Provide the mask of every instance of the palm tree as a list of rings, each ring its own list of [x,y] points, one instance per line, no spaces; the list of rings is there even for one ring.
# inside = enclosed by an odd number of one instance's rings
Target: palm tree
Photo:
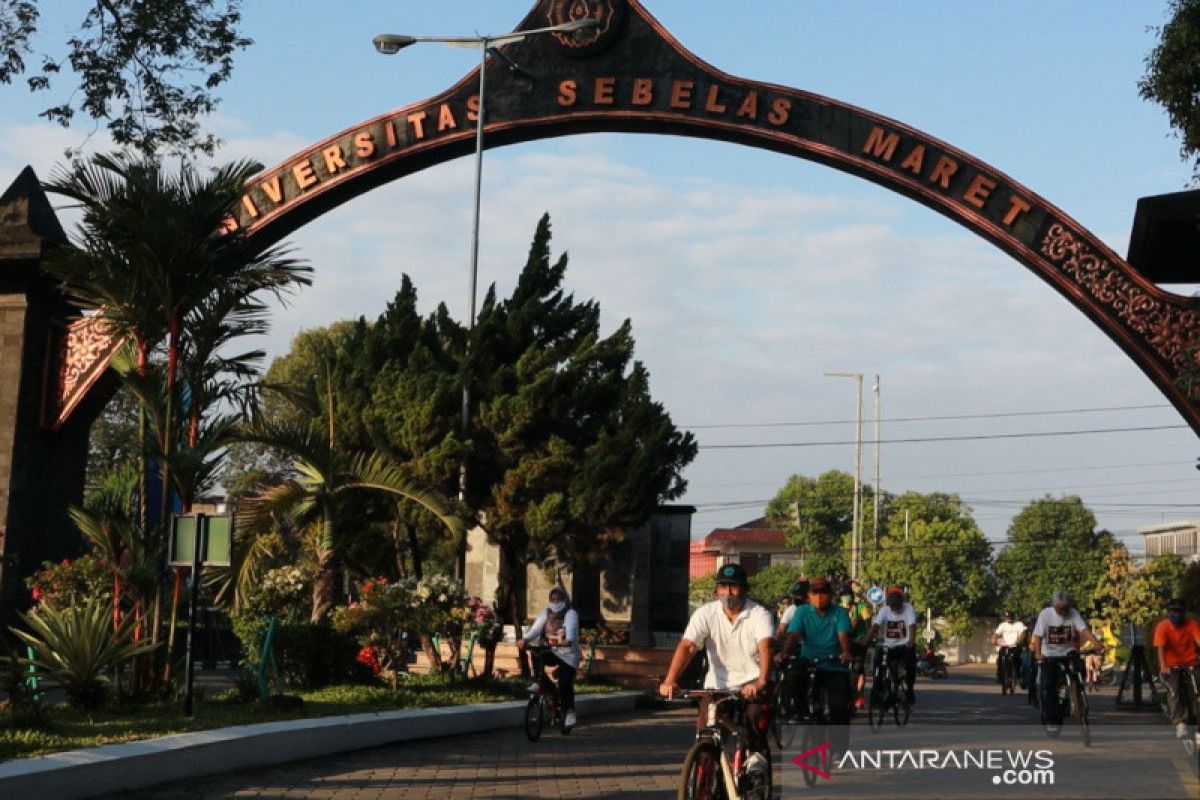
[[[83,214],[72,234],[72,246],[58,251],[45,268],[62,282],[65,293],[83,309],[99,309],[114,336],[132,342],[136,375],[143,381],[138,528],[150,551],[162,548],[172,483],[172,463],[177,464],[182,427],[175,422],[175,409],[179,406],[181,361],[192,340],[187,326],[218,311],[233,319],[261,307],[252,297],[265,290],[280,299],[293,288],[311,283],[308,267],[292,257],[285,245],[262,249],[241,231],[226,224],[250,177],[262,169],[252,161],[233,162],[203,177],[188,163],[171,172],[155,159],[118,154],[97,156],[57,170],[44,188],[75,203]],[[162,469],[162,498],[156,528],[149,527],[146,503],[146,417],[154,419],[155,445]],[[181,494],[189,500],[194,494],[196,477],[205,473],[206,454],[198,457],[184,456],[193,468]],[[195,445],[199,436],[199,418],[211,393],[192,405],[190,442]],[[152,375],[151,352],[165,338],[165,362],[159,379]],[[151,641],[158,642],[161,593],[156,588]],[[213,360],[215,349],[196,341],[190,352]],[[202,374],[205,368],[194,365],[189,371]],[[237,331],[240,323],[235,320],[229,330]]]
[[[422,488],[407,476],[402,466],[380,452],[351,454],[338,447],[334,430],[332,394],[328,395],[329,430],[316,432],[308,421],[315,413],[303,420],[256,419],[233,436],[239,441],[252,442],[291,453],[296,476],[243,503],[237,525],[239,534],[252,541],[255,533],[273,529],[280,519],[289,519],[300,529],[309,532],[318,565],[313,587],[311,621],[319,622],[333,605],[338,593],[340,555],[349,534],[341,523],[344,505],[356,489],[380,493],[418,504],[436,516],[456,540],[466,535],[466,516],[451,502],[435,492]],[[293,403],[315,410],[315,397],[289,391],[288,396]]]
[[[77,161],[53,174],[45,189],[74,201],[82,211],[82,220],[72,235],[74,246],[61,251],[46,267],[63,282],[65,292],[84,308],[100,308],[114,335],[130,339],[136,348],[138,371],[144,375],[153,346],[166,337],[165,393],[159,447],[164,457],[164,487],[170,484],[167,464],[173,449],[174,411],[181,352],[188,333],[185,323],[219,291],[235,301],[217,305],[231,312],[263,290],[280,298],[297,285],[309,285],[311,269],[292,257],[284,245],[261,250],[239,230],[225,225],[249,178],[262,169],[261,165],[244,159],[221,167],[205,178],[187,163],[177,172],[166,171],[160,161],[121,154],[97,155],[87,162]]]

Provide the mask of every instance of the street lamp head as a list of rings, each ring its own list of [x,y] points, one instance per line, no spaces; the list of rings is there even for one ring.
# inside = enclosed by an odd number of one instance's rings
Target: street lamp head
[[[399,50],[412,44],[417,41],[416,37],[406,35],[390,34],[381,34],[374,37],[372,41],[376,50],[381,54],[388,55],[396,54]]]

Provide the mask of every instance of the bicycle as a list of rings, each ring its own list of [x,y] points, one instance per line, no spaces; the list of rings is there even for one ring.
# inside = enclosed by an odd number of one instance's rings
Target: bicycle
[[[531,692],[525,711],[525,733],[530,742],[536,742],[540,738],[543,728],[548,721],[551,726],[558,726],[563,735],[569,735],[572,728],[566,725],[559,690],[556,682],[548,675],[542,662],[545,653],[553,649],[548,646],[531,645],[525,649],[534,658],[537,688]]]
[[[1044,677],[1044,671],[1053,661],[1058,666],[1053,695],[1055,706],[1050,709],[1043,709],[1043,724],[1049,737],[1058,738],[1061,734],[1063,717],[1070,716],[1080,725],[1082,737],[1085,746],[1091,746],[1089,710],[1080,674],[1081,665],[1077,653],[1071,653],[1065,656],[1044,658],[1039,667],[1040,677]],[[1056,723],[1050,720],[1055,709],[1060,720]]]
[[[836,654],[820,659],[801,659],[801,665],[807,672],[806,708],[808,712],[800,749],[802,753],[810,753],[823,742],[831,742],[836,752],[824,754],[824,758],[830,759],[829,763],[836,761],[836,756],[846,744],[846,729],[842,729],[839,735],[832,735],[828,727],[836,721],[825,680],[818,680],[822,673],[819,667],[823,664],[842,663]],[[802,773],[805,783],[810,786],[815,784],[819,776],[815,769],[805,768]],[[826,677],[834,673],[825,672]],[[846,721],[848,725],[848,712]]]
[[[684,697],[695,700],[707,699],[707,716],[684,760],[677,796],[679,800],[769,800],[772,793],[772,772],[769,746],[762,754],[767,762],[765,770],[750,772],[745,769],[748,755],[742,732],[746,723],[746,704],[739,692],[724,690],[691,690],[684,693]],[[720,713],[722,707],[728,708],[729,714]]]
[[[1018,648],[1004,646],[999,649],[998,657],[1000,662],[1001,690],[1002,694],[1015,694],[1017,683],[1017,672],[1019,668],[1016,659]]]
[[[782,749],[790,746],[795,740],[795,729],[798,723],[807,722],[823,725],[832,721],[831,711],[824,688],[824,681],[817,681],[821,664],[842,663],[837,655],[816,659],[808,659],[793,654],[775,680],[776,691],[773,707],[772,729],[775,735],[777,745]],[[803,668],[807,673],[806,691],[802,705],[792,696],[794,685],[788,678],[789,673]],[[805,777],[815,779],[815,773],[806,771]],[[811,729],[811,724],[806,730],[806,736]]]
[[[872,731],[877,732],[881,730],[890,707],[896,726],[905,726],[911,715],[912,704],[907,700],[906,665],[903,660],[892,661],[891,656],[891,648],[883,648],[881,663],[873,676],[871,694],[867,705],[869,725]]]
[[[1179,675],[1178,683],[1180,699],[1185,715],[1183,720],[1194,732],[1200,721],[1200,666],[1192,667],[1176,666],[1171,668],[1171,675]],[[1191,756],[1195,755],[1197,747],[1196,736],[1184,736],[1181,741],[1186,752]],[[1166,701],[1167,694],[1171,691],[1170,685],[1163,681],[1165,690],[1162,694],[1164,701],[1164,713],[1170,720],[1169,705]]]

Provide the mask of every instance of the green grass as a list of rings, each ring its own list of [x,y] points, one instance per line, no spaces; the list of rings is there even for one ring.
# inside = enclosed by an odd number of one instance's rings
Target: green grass
[[[302,710],[284,711],[258,703],[242,701],[234,689],[212,698],[198,698],[193,719],[183,718],[180,702],[113,705],[99,710],[79,711],[60,703],[45,707],[43,723],[34,727],[21,727],[0,715],[0,761],[42,755],[59,751],[132,741],[177,733],[282,720],[524,699],[526,682],[517,678],[461,681],[453,685],[440,678],[420,676],[406,680],[396,692],[380,686],[342,685],[298,694],[305,701]],[[577,693],[601,693],[617,691],[619,687],[581,682],[576,688]]]

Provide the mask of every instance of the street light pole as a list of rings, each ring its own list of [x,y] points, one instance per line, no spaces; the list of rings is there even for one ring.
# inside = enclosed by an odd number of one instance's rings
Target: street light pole
[[[553,26],[493,35],[466,37],[416,36],[397,34],[379,34],[372,39],[377,52],[386,55],[393,55],[403,48],[419,42],[434,42],[463,47],[480,48],[480,58],[474,158],[474,183],[468,301],[468,323],[466,345],[469,351],[471,335],[475,326],[479,257],[483,148],[486,107],[486,70],[489,51],[494,47],[520,41],[530,36],[548,33],[577,32],[596,28],[601,23],[591,18],[584,18]],[[464,444],[469,433],[470,388],[464,371],[460,425]],[[465,505],[467,489],[467,466],[465,457],[459,464],[459,498]],[[456,561],[456,570],[460,579],[464,577],[462,561],[465,551],[461,550]]]
[[[861,544],[861,476],[862,428],[862,413],[863,407],[862,388],[863,374],[858,372],[825,372],[826,377],[841,377],[852,378],[856,380],[857,403],[854,490],[851,553],[851,578],[857,580],[859,571],[859,556]]]
[[[881,484],[881,387],[880,376],[876,374],[873,388],[874,400],[875,432],[875,473],[873,531],[873,554],[878,552],[881,500],[882,489]]]

